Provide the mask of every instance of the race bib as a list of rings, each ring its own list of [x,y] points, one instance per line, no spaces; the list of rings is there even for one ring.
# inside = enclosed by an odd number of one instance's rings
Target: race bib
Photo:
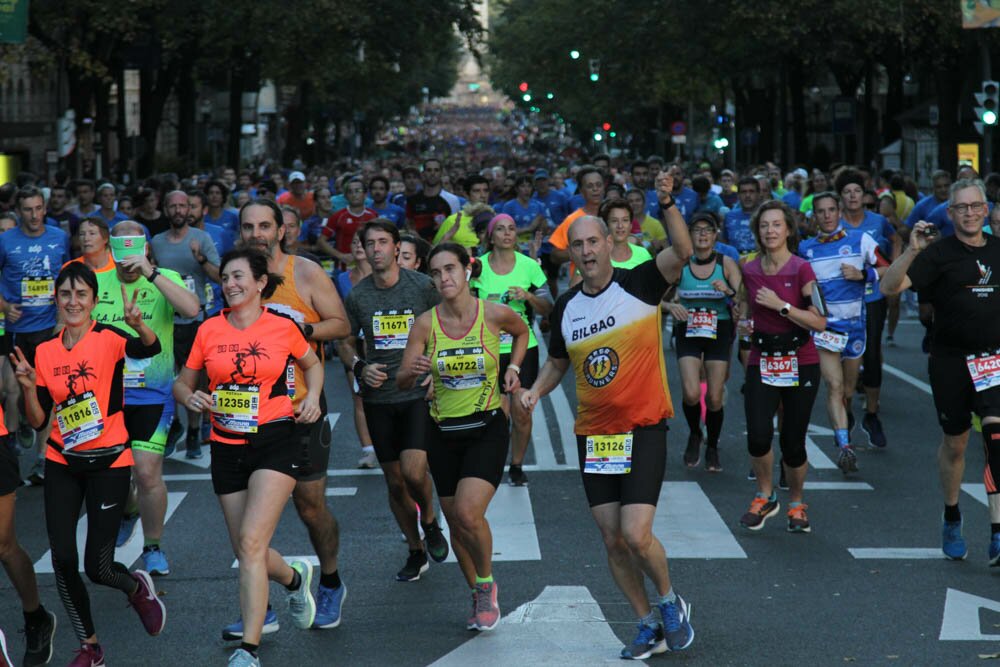
[[[256,433],[258,429],[259,395],[259,386],[246,384],[219,384],[212,393],[212,411],[216,424],[221,428],[225,430],[242,433]]]
[[[633,434],[630,432],[621,434],[587,436],[585,443],[585,449],[584,472],[595,474],[629,474],[631,469]]]
[[[826,330],[814,334],[814,342],[816,346],[822,349],[837,353],[842,353],[846,348],[849,337],[847,334]]]
[[[501,346],[512,346],[514,338],[512,334],[502,331],[499,338]]]
[[[152,358],[144,359],[133,359],[126,356],[123,372],[124,387],[133,389],[146,387],[145,378],[145,369],[152,363]]]
[[[414,315],[410,312],[398,313],[394,310],[384,314],[380,312],[373,315],[372,326],[375,350],[400,349],[405,349],[409,333],[414,321]]]
[[[980,392],[1000,385],[1000,349],[993,352],[967,356],[967,364],[976,391]]]
[[[436,362],[439,379],[445,388],[456,390],[479,388],[487,379],[485,371],[485,353],[481,347],[442,350],[438,352]]]
[[[691,338],[708,338],[713,340],[717,339],[718,331],[718,312],[714,310],[704,309],[694,309],[688,311],[686,331],[686,337]]]
[[[55,406],[55,410],[58,428],[62,436],[64,450],[71,450],[80,445],[100,437],[103,432],[104,422],[100,407],[92,391],[87,391],[80,395],[71,397]]]
[[[777,387],[794,387],[799,385],[799,372],[797,355],[793,352],[784,354],[780,353],[767,354],[761,352],[760,363],[760,369],[761,379],[764,384]]]
[[[330,258],[321,259],[320,263],[325,272],[332,278],[336,272],[336,264],[334,259]]]
[[[51,277],[29,277],[22,278],[21,283],[21,305],[26,307],[41,306],[50,306],[54,304],[54,296],[55,292],[54,287],[55,279]]]
[[[211,283],[206,281],[204,285],[205,301],[205,310],[212,310],[215,304],[214,299],[214,291],[213,287]]]
[[[287,394],[289,398],[294,398],[296,390],[295,377],[295,363],[290,361],[286,367],[286,375],[285,379],[287,390]]]
[[[185,286],[188,290],[197,295],[197,291],[196,284],[194,277],[189,275],[183,275],[183,281]]]

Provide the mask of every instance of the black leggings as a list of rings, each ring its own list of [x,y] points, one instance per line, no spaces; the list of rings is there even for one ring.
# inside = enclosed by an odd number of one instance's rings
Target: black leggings
[[[819,364],[799,365],[799,387],[776,387],[762,383],[759,365],[749,364],[746,373],[746,385],[744,395],[747,429],[748,452],[754,457],[765,456],[771,449],[774,430],[773,420],[780,404],[783,409],[782,425],[779,441],[784,463],[792,468],[798,468],[807,461],[805,441],[811,413],[819,387],[821,375]]]
[[[865,304],[866,312],[866,347],[863,358],[862,385],[867,388],[880,388],[882,383],[882,334],[885,326],[887,314],[887,304],[885,298]]]
[[[95,633],[88,593],[79,572],[79,558],[76,542],[77,525],[81,506],[85,501],[88,523],[84,562],[85,573],[92,582],[118,589],[127,594],[133,593],[137,587],[126,566],[114,561],[116,539],[128,495],[131,467],[110,468],[82,474],[73,474],[67,465],[46,461],[44,493],[46,522],[58,592],[73,626],[77,639],[82,642]]]

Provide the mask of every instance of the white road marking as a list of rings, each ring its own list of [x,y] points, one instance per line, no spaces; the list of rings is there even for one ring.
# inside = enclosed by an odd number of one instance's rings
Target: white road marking
[[[962,592],[948,587],[945,601],[944,610],[939,637],[940,641],[1000,641],[1000,634],[985,634],[981,632],[980,609],[984,608],[996,612],[1000,612],[1000,602],[991,599]]]
[[[932,390],[929,384],[918,379],[907,373],[884,362],[883,363],[882,367],[885,372],[898,378],[918,389],[928,394],[932,394]]]
[[[533,512],[528,487],[514,487],[507,484],[501,484],[487,510],[486,517],[489,522],[493,536],[493,561],[522,561],[541,560],[541,556]],[[443,512],[440,512],[441,526],[450,541],[449,529]],[[457,562],[452,549],[447,562]]]
[[[573,429],[575,421],[575,414],[570,408],[566,395],[560,383],[548,396],[554,410],[566,463],[566,467],[578,469],[579,465],[576,446],[576,437]],[[536,337],[539,349],[539,363],[543,366],[548,356],[548,349],[544,337],[540,331],[536,330]],[[536,405],[535,410],[542,409]]]
[[[847,481],[841,482],[829,482],[805,481],[804,490],[826,491],[857,490],[869,491],[874,490],[872,486],[865,482],[851,482]]]
[[[547,586],[536,599],[520,606],[503,617],[495,631],[479,634],[433,663],[429,667],[461,667],[482,663],[485,656],[490,664],[559,667],[577,667],[581,665],[620,665],[618,655],[623,645],[611,629],[598,604],[585,586]],[[504,597],[503,581],[499,581],[499,602],[502,610]]]
[[[808,462],[814,469],[824,469],[828,470],[837,468],[836,464],[826,455],[821,447],[808,435],[805,437]],[[810,429],[813,427],[810,424]]]
[[[144,544],[141,518],[130,540],[116,550],[115,560],[130,567],[141,555]],[[79,561],[78,571],[84,572],[84,557],[87,532],[87,516],[85,512],[78,521],[76,538]],[[167,499],[168,501],[164,523],[169,520],[181,502],[186,496],[187,492],[170,492]],[[35,572],[39,574],[46,573],[53,573],[51,557],[51,551],[47,551],[34,565]]]
[[[930,559],[937,560],[944,559],[944,554],[940,548],[905,548],[890,547],[886,548],[849,548],[848,551],[855,559],[891,560],[902,559]]]
[[[331,487],[326,489],[325,495],[329,497],[332,496],[356,496],[358,488],[354,487]]]
[[[734,537],[724,521],[697,482],[666,482],[661,489],[653,525],[653,532],[664,545],[670,559],[683,558],[711,559],[722,558],[747,558],[746,554]]]

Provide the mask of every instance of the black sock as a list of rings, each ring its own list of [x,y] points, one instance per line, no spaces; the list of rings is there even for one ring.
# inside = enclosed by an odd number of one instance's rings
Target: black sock
[[[23,612],[23,616],[25,621],[26,626],[36,627],[44,622],[48,619],[48,615],[44,607],[39,603],[39,607],[35,610],[31,612]]]
[[[240,648],[246,651],[256,658],[257,656],[257,652],[259,648],[259,644],[252,644],[245,642],[241,642]]]
[[[334,572],[329,574],[321,573],[320,580],[320,585],[329,589],[338,589],[342,584],[338,571],[335,570]]]
[[[959,505],[957,503],[953,506],[945,505],[944,512],[944,520],[948,522],[957,522],[961,521],[961,513],[959,509]]]
[[[706,414],[707,447],[717,447],[721,432],[724,415],[724,408],[720,408],[716,411],[708,410]]]
[[[683,411],[691,433],[700,433],[700,423],[701,409],[700,404],[690,405],[683,403]]]
[[[285,588],[290,591],[295,591],[299,589],[302,583],[302,578],[298,571],[293,568],[293,578],[290,584],[286,585]]]

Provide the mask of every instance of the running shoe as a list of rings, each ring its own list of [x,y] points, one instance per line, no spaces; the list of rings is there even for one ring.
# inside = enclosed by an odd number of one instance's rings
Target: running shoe
[[[185,458],[190,460],[199,459],[203,456],[200,433],[197,431],[189,431],[186,440],[186,447]]]
[[[700,462],[700,448],[702,441],[702,435],[700,431],[690,433],[687,445],[683,457],[685,465],[689,468],[696,468]]]
[[[120,548],[126,544],[133,536],[139,517],[138,511],[134,514],[130,515],[124,515],[122,519],[116,541],[116,547]]]
[[[1000,565],[1000,533],[993,533],[991,539],[988,552],[989,560],[989,566],[994,567]]]
[[[179,441],[184,434],[184,430],[179,420],[175,418],[171,423],[168,431],[166,445],[165,443],[164,457],[168,457],[173,454]]]
[[[895,340],[893,335],[887,335],[887,343],[889,347],[895,347],[896,345]]]
[[[476,598],[475,621],[475,629],[481,631],[489,631],[494,629],[500,620],[501,614],[497,599],[498,593],[498,585],[494,582],[476,584],[476,590],[478,594]]]
[[[953,560],[964,560],[967,555],[967,546],[962,533],[962,521],[960,520],[955,522],[943,521],[942,532],[942,549],[946,557]]]
[[[148,572],[151,576],[164,576],[169,575],[170,571],[167,559],[163,551],[158,546],[144,547],[142,554],[143,569]]]
[[[307,629],[311,627],[315,619],[316,611],[316,604],[311,592],[312,566],[308,561],[298,559],[291,562],[290,566],[299,573],[301,580],[297,590],[288,592],[287,601],[293,622],[299,629]]]
[[[35,436],[35,432],[26,419],[23,418],[17,430],[17,438],[18,444],[22,452],[30,451],[34,446]]]
[[[751,530],[759,530],[763,528],[767,519],[777,514],[780,509],[780,505],[774,492],[771,498],[768,498],[759,493],[756,493],[749,509],[740,519],[740,525]]]
[[[659,625],[653,626],[641,622],[637,625],[638,633],[633,641],[621,650],[620,658],[631,660],[644,660],[655,654],[665,653],[667,649],[663,630]]]
[[[857,457],[852,446],[848,445],[840,448],[837,461],[837,465],[841,470],[844,475],[858,471]]]
[[[260,659],[244,649],[240,648],[235,651],[231,656],[227,664],[230,667],[260,667],[261,665]]]
[[[26,483],[32,486],[43,486],[45,482],[45,460],[42,458],[38,458],[33,465],[26,479]]]
[[[721,472],[723,469],[720,462],[718,448],[716,447],[706,447],[705,454],[705,469],[709,472]]]
[[[239,640],[243,639],[244,629],[242,618],[239,618],[236,622],[224,627],[222,631],[222,640],[229,641]],[[269,605],[266,612],[261,635],[271,634],[277,632],[280,628],[279,620],[276,614]]]
[[[166,620],[166,610],[164,605],[157,595],[150,575],[142,570],[136,570],[130,574],[138,585],[136,592],[129,596],[129,603],[135,610],[148,634],[155,637],[163,630]]]
[[[74,659],[69,663],[68,667],[105,667],[104,653],[99,644],[91,644],[85,643],[75,652]]]
[[[401,582],[410,582],[419,580],[422,574],[429,570],[429,565],[426,552],[422,551],[411,551],[403,568],[396,574],[396,581]]]
[[[423,534],[423,539],[426,552],[432,560],[438,563],[444,562],[447,558],[449,554],[449,545],[436,518],[432,523],[421,525],[421,531]]]
[[[476,613],[478,606],[478,589],[473,588],[471,593],[472,599],[472,608],[471,613],[467,621],[467,630],[477,630],[476,621]]]
[[[341,621],[343,603],[346,598],[346,586],[342,583],[340,587],[333,589],[319,585],[316,600],[316,615],[312,627],[316,629],[329,629],[338,627]]]
[[[510,464],[509,469],[509,481],[512,486],[526,486],[528,482],[525,474],[521,465]]]
[[[379,463],[376,455],[373,449],[367,451],[363,449],[363,456],[359,459],[357,467],[360,469],[373,469],[378,467]]]
[[[664,633],[668,650],[673,651],[684,650],[690,646],[694,638],[694,631],[690,623],[691,607],[677,594],[675,602],[667,602],[658,605],[663,619]]]
[[[887,447],[887,440],[883,430],[882,425],[877,413],[870,413],[866,412],[863,418],[862,425],[862,429],[868,437],[869,443],[872,447],[881,449]]]
[[[53,612],[46,610],[46,620],[36,625],[26,624],[24,631],[26,639],[26,650],[22,664],[25,667],[34,667],[48,664],[52,658],[53,648],[52,644],[57,624],[56,616]]]
[[[811,532],[811,528],[809,522],[806,512],[808,505],[800,503],[790,503],[787,513],[788,523],[788,532],[796,532],[807,533]]]
[[[8,653],[6,642],[6,637],[2,630],[0,630],[0,667],[14,667],[14,664]]]
[[[756,479],[756,474],[753,468],[751,467],[748,472],[747,475],[747,480],[751,481],[755,481],[757,478]]]

